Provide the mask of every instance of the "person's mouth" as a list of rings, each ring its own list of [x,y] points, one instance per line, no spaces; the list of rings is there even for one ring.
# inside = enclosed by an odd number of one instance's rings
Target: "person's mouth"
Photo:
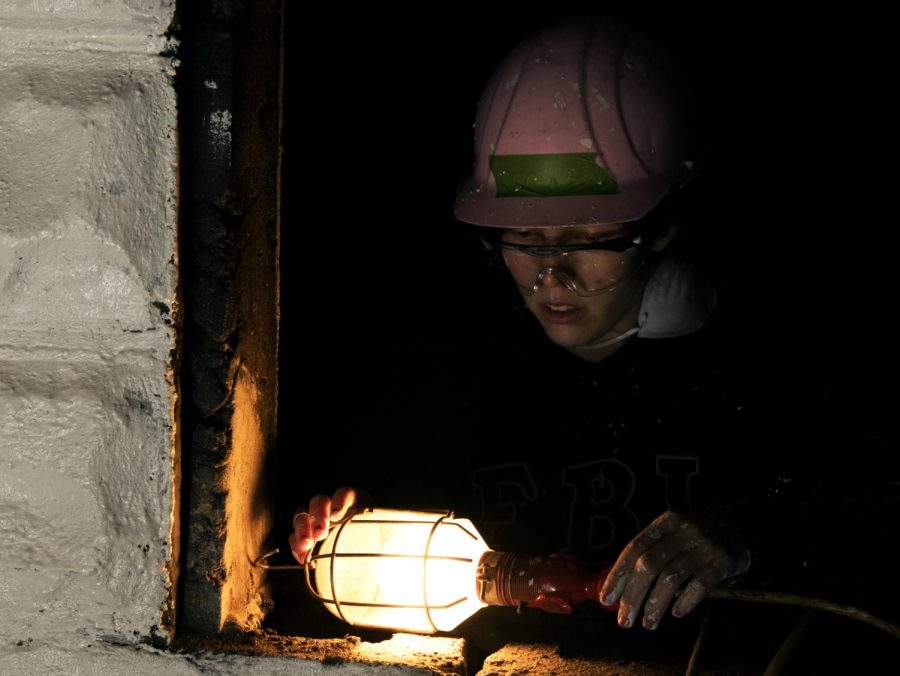
[[[577,321],[583,314],[584,310],[576,306],[565,303],[549,303],[542,303],[540,307],[544,316],[550,323],[559,324],[566,324]]]

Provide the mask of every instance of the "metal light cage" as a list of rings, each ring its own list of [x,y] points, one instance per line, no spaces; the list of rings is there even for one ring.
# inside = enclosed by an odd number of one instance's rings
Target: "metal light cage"
[[[369,509],[354,515],[335,527],[327,538],[311,552],[304,568],[308,590],[335,615],[349,624],[423,633],[449,631],[486,604],[478,598],[476,579],[478,563],[488,547],[469,520],[454,518],[452,512],[403,511],[383,509]]]

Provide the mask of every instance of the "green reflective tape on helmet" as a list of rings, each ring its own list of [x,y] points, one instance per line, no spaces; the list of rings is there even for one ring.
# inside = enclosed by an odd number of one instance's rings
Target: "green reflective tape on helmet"
[[[490,163],[491,171],[496,181],[498,197],[539,197],[611,194],[619,193],[618,186],[606,170],[596,163],[596,153],[560,153],[556,154],[514,155],[491,156]]]

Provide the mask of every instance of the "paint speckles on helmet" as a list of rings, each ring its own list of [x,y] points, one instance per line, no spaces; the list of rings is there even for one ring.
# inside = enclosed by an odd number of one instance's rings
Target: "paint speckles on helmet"
[[[610,18],[581,17],[560,22],[522,42],[494,73],[482,96],[475,122],[476,158],[473,175],[461,185],[457,196],[456,217],[461,221],[496,227],[543,226],[624,222],[640,219],[662,200],[667,191],[691,178],[686,82],[669,57],[643,34]]]

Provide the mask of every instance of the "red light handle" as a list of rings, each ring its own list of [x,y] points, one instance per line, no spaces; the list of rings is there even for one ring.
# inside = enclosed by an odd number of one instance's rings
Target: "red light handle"
[[[553,613],[571,613],[575,605],[587,601],[599,603],[600,590],[610,571],[611,567],[595,568],[587,566],[571,555],[558,553],[547,556],[531,556],[500,552],[487,552],[480,560],[478,578],[480,598],[490,605],[519,606],[534,607]],[[617,604],[605,608],[613,611],[617,610]]]

